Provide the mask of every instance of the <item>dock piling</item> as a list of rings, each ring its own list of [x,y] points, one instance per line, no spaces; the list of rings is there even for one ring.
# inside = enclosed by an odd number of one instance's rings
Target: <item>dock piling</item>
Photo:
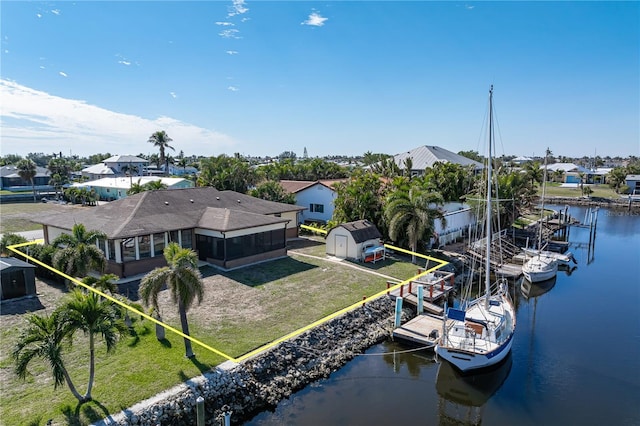
[[[402,307],[403,300],[402,297],[397,297],[396,300],[395,312],[395,316],[394,327],[396,328],[400,327],[401,323],[401,319]]]
[[[419,315],[423,313],[424,309],[424,298],[423,300],[424,292],[424,286],[422,285],[417,285],[417,314]]]

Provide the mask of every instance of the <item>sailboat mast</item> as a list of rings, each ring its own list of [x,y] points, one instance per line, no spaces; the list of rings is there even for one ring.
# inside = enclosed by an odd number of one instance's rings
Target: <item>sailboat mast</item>
[[[544,166],[543,181],[542,187],[541,206],[541,211],[539,227],[538,238],[538,250],[542,250],[542,227],[544,216],[544,205],[546,192],[547,170],[547,161],[548,155],[550,151],[548,147],[545,152]]]
[[[489,124],[488,128],[489,134],[488,149],[487,172],[487,196],[485,220],[486,224],[486,246],[485,269],[485,295],[486,293],[485,303],[487,307],[489,306],[490,286],[490,266],[491,232],[491,191],[492,169],[492,155],[493,133],[493,108],[492,104],[493,86],[491,84],[489,95]]]

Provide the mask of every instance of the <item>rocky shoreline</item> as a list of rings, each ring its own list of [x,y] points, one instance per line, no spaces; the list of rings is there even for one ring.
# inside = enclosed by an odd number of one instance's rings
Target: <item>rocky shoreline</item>
[[[551,197],[547,196],[545,199],[545,204],[555,204],[572,205],[590,207],[604,207],[614,209],[630,209],[635,211],[640,210],[640,199],[630,203],[628,198],[622,198],[616,199],[597,197],[582,198],[578,197]]]
[[[231,424],[241,424],[260,412],[274,408],[280,401],[314,381],[325,378],[370,347],[389,338],[393,329],[394,303],[389,297],[382,297],[367,303],[361,308],[348,312],[239,364],[228,362],[207,373],[188,381],[101,421],[96,425],[138,425],[142,426],[169,425],[185,426],[196,424],[197,397],[204,398],[206,424],[218,425],[226,412],[231,412]]]

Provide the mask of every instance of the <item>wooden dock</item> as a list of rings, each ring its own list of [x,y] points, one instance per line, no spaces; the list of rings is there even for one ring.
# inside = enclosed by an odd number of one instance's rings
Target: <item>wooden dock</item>
[[[393,298],[402,297],[404,301],[414,306],[417,306],[417,297],[418,285],[423,285],[423,305],[425,310],[438,315],[442,315],[442,308],[434,303],[448,297],[450,292],[454,290],[454,282],[455,274],[451,272],[445,272],[437,271],[426,276],[421,277],[404,285],[387,293]],[[388,288],[398,283],[387,282]]]
[[[428,348],[433,348],[436,344],[442,332],[443,326],[443,318],[428,314],[423,314],[417,316],[403,325],[397,328],[393,332],[393,338],[402,340]]]

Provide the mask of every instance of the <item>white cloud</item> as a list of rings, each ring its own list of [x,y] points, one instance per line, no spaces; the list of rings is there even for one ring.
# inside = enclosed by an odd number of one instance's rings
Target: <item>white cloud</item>
[[[118,61],[118,63],[123,65],[127,66],[131,65],[131,62],[125,60],[122,60]]]
[[[228,29],[220,32],[219,35],[224,38],[242,39],[241,38],[241,37],[237,35],[239,34],[239,30],[235,29]]]
[[[13,153],[24,155],[30,152],[48,152],[61,150],[83,156],[101,152],[110,152],[114,154],[135,154],[153,151],[153,147],[147,143],[148,136],[159,130],[165,130],[174,141],[172,145],[177,149],[189,153],[205,155],[216,155],[237,144],[230,136],[164,116],[152,119],[107,110],[87,103],[81,100],[67,99],[32,89],[11,81],[0,79],[0,98],[4,99],[0,106],[0,112],[2,132],[2,154]]]
[[[55,9],[51,10],[51,12],[52,13],[59,16],[61,13],[62,12],[58,9]]]
[[[318,12],[312,12],[309,16],[307,20],[301,23],[303,25],[315,26],[319,27],[324,25],[324,22],[329,19],[321,16]]]
[[[59,75],[63,77],[67,77],[68,75],[64,72],[60,71],[59,74]]]
[[[231,92],[235,92],[240,91],[238,90],[240,89],[235,86],[228,86],[228,90],[233,91]]]
[[[235,55],[239,53],[237,52],[239,51],[229,50],[225,52],[230,55]]]
[[[218,21],[220,22],[216,22],[216,25],[223,26],[234,26],[236,25],[230,22],[222,22]]]
[[[232,16],[243,14],[249,11],[249,9],[247,8],[244,0],[232,0],[232,6],[229,7],[229,12],[227,16],[230,17],[234,17]]]
[[[177,99],[177,94],[176,96],[175,92],[170,92],[170,96],[175,99],[176,97]]]
[[[465,5],[465,8],[469,10],[471,10],[475,8],[475,6],[471,5],[467,5],[469,4]]]
[[[37,18],[42,18],[42,14],[38,13],[36,14]]]

